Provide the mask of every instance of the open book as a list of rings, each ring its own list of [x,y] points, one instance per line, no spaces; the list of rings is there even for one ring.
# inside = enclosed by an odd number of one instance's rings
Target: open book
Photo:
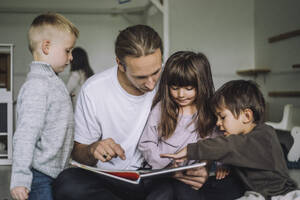
[[[97,173],[116,179],[130,183],[134,184],[138,184],[142,178],[150,177],[155,176],[166,174],[169,174],[173,172],[185,170],[193,168],[202,167],[206,165],[206,162],[195,163],[195,164],[184,166],[177,167],[173,168],[169,168],[153,170],[108,170],[95,167],[88,166],[77,162],[73,160],[72,159],[71,164],[71,165],[91,171]]]

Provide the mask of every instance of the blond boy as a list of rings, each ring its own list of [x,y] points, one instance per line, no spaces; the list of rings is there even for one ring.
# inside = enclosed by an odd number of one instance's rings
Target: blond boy
[[[71,101],[64,83],[57,75],[65,69],[72,59],[71,52],[74,46],[79,33],[78,29],[67,19],[60,14],[52,13],[47,13],[37,16],[33,21],[28,32],[29,48],[33,56],[33,61],[30,65],[30,71],[25,82],[20,90],[17,103],[17,125],[13,141],[14,145],[13,156],[13,162],[11,180],[11,194],[14,199],[20,200],[29,199],[33,200],[38,199],[48,200],[52,199],[51,188],[52,182],[57,176],[67,165],[73,142],[73,114]]]

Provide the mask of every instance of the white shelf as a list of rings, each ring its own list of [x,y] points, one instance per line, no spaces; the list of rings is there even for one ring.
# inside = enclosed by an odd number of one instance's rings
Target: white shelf
[[[7,63],[11,64],[7,67],[10,72],[8,73],[10,76],[8,80],[11,81],[6,86],[8,87],[6,88],[0,88],[0,97],[1,109],[0,111],[1,117],[7,117],[1,123],[0,142],[4,144],[4,148],[2,144],[1,146],[0,153],[0,165],[11,165],[12,163],[12,146],[13,124],[13,44],[0,44],[0,53],[3,53],[11,55],[7,58],[9,61],[3,63]],[[1,105],[3,104],[7,104],[5,106]],[[6,59],[5,58],[2,57],[2,59]],[[3,67],[6,69],[6,66]]]
[[[4,159],[0,158],[0,165],[11,165],[12,164],[12,160],[10,159]]]

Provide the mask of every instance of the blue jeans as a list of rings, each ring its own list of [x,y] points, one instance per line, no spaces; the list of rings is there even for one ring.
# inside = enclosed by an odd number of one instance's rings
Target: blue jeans
[[[31,188],[31,190],[29,194],[29,199],[27,200],[53,200],[52,191],[52,183],[54,180],[53,178],[46,175],[34,169],[32,169],[33,177]]]

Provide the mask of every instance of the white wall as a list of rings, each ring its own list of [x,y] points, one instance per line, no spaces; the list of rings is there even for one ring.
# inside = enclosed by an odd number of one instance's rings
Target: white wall
[[[208,57],[211,63],[216,86],[217,88],[226,81],[235,78],[239,78],[234,74],[237,69],[254,67],[253,10],[253,0],[228,0],[224,1],[216,0],[170,0],[170,54],[178,50],[191,50],[204,52]],[[113,46],[115,38],[120,30],[131,24],[122,17],[118,15],[114,16],[108,15],[64,15],[80,28],[80,38],[76,44],[86,49],[89,54],[90,61],[95,72],[100,72],[114,64],[114,51]],[[0,14],[0,42],[6,43],[10,42],[15,44],[15,100],[19,89],[25,78],[31,58],[27,46],[26,34],[29,26],[36,14]],[[154,27],[162,37],[162,14],[157,12],[149,16],[146,23]],[[68,69],[61,75],[63,79],[67,78]]]
[[[235,74],[236,70],[264,67],[269,67],[272,71],[268,76],[257,76],[256,81],[260,84],[272,111],[271,120],[280,120],[283,104],[288,103],[299,104],[299,98],[267,98],[267,92],[273,90],[295,89],[299,90],[299,70],[292,71],[291,65],[300,62],[299,51],[299,37],[271,44],[267,44],[267,38],[281,33],[299,28],[300,16],[298,10],[300,2],[295,0],[225,0],[169,0],[170,22],[170,54],[180,50],[187,50],[200,51],[206,54],[211,63],[215,87],[219,88],[225,82],[234,79],[253,79],[253,77],[242,77]],[[97,15],[81,14],[75,15],[65,14],[80,30],[80,36],[77,45],[86,49],[89,55],[91,65],[95,72],[99,72],[115,64],[114,47],[114,41],[119,31],[132,23],[144,22],[138,19],[128,21],[120,15]],[[24,82],[31,56],[27,48],[26,34],[29,26],[36,14],[16,14],[0,13],[0,43],[15,43],[15,49],[15,88],[15,100],[20,86]],[[152,13],[145,22],[153,27],[154,27],[162,37],[162,15],[159,11]],[[65,80],[68,75],[68,68],[61,76]]]
[[[282,97],[279,98],[269,97],[267,92],[274,91],[289,91],[300,90],[300,69],[292,69],[292,64],[300,64],[300,36],[272,43],[268,43],[268,38],[282,34],[291,31],[299,29],[300,19],[300,14],[299,10],[300,6],[300,1],[294,0],[255,0],[255,66],[258,68],[268,67],[271,71],[266,77],[259,76],[257,80],[263,89],[268,103],[269,109],[268,118],[272,121],[279,121],[282,117],[283,106],[288,103],[300,106],[300,98]]]
[[[158,33],[161,37],[163,40],[163,14],[157,9],[153,6],[147,11],[146,24],[150,26],[158,32]]]
[[[254,10],[254,0],[190,0],[170,0],[170,49],[171,53],[180,50],[190,50],[203,52],[209,58],[212,68],[213,75],[216,88],[220,87],[226,81],[239,78],[235,73],[236,70],[254,67],[254,20],[253,16]]]
[[[124,18],[118,15],[113,16],[109,15],[70,15],[66,14],[65,16],[73,22],[80,30],[80,36],[76,45],[85,48],[89,56],[90,63],[95,72],[99,72],[115,64],[114,47],[114,41],[119,31],[130,25]],[[26,74],[29,69],[28,64],[31,62],[32,58],[27,46],[27,33],[29,25],[37,14],[0,14],[0,43],[12,43],[15,45],[14,52],[14,100],[16,100],[19,89],[25,80]],[[63,79],[66,79],[69,69],[68,67],[61,75]]]

